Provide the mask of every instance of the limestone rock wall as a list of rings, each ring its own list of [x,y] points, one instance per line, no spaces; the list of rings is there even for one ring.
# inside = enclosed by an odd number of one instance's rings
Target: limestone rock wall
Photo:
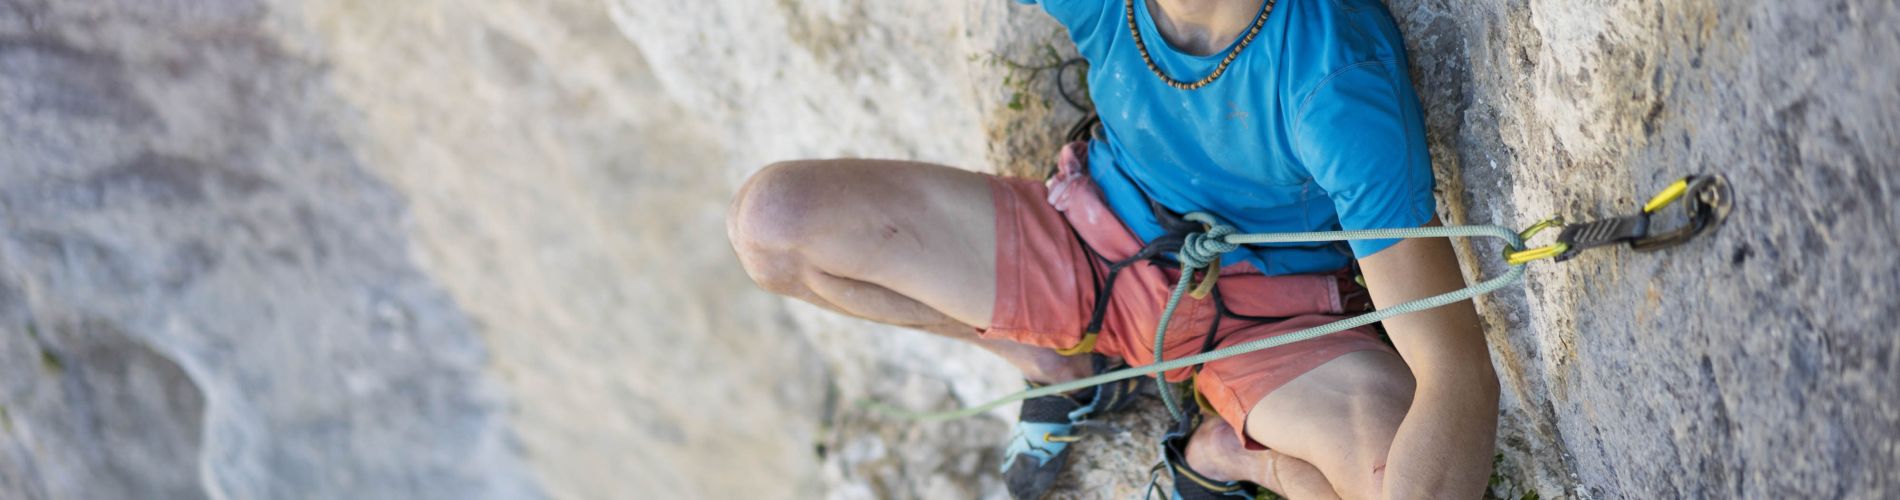
[[[597,2],[349,2],[0,0],[0,498],[727,498],[754,493],[793,499],[820,495],[813,450],[827,374],[781,303],[758,292],[732,263],[721,224],[730,186],[713,135],[659,90],[650,69]]]
[[[504,394],[482,376],[490,351],[471,334],[475,322],[409,258],[402,194],[369,172],[343,134],[351,118],[325,88],[322,64],[290,52],[263,29],[266,10],[251,2],[7,2],[0,3],[0,497],[12,499],[107,498],[533,498],[537,488],[510,439]]]
[[[1900,166],[1882,154],[1900,143],[1900,38],[1886,28],[1900,13],[1891,2],[1397,2],[1392,8],[1404,21],[1430,124],[1446,207],[1455,219],[1520,227],[1552,214],[1578,219],[1626,212],[1673,178],[1692,173],[1725,173],[1735,187],[1735,215],[1715,236],[1666,253],[1598,251],[1563,264],[1534,266],[1527,285],[1485,301],[1494,352],[1507,392],[1506,425],[1500,444],[1508,474],[1523,476],[1544,493],[1592,497],[1750,497],[1773,496],[1879,497],[1892,495],[1900,425],[1891,408],[1896,397],[1894,328],[1899,317],[1900,268],[1891,257]]]

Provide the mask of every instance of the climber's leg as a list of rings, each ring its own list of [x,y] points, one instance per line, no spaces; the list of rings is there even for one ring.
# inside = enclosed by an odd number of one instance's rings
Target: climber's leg
[[[1331,485],[1317,468],[1305,461],[1271,450],[1246,450],[1230,425],[1222,419],[1206,419],[1192,437],[1185,452],[1189,466],[1210,478],[1223,481],[1246,481],[1261,485],[1291,499],[1298,500],[1338,498]]]
[[[975,343],[1007,359],[1034,381],[1067,380],[1090,372],[1087,357],[1064,357],[1047,348],[1021,344],[1006,338],[981,338],[976,332],[990,327],[997,297],[999,255],[1016,239],[999,240],[997,227],[1019,224],[1015,212],[1001,213],[997,208],[1021,205],[1005,180],[948,167],[913,162],[870,160],[791,161],[768,166],[748,180],[735,198],[728,216],[728,234],[744,268],[762,288],[842,313],[888,324],[912,327]],[[1017,254],[1003,255],[1003,265],[1014,265]]]
[[[1364,350],[1341,356],[1302,375],[1260,399],[1246,417],[1246,435],[1266,447],[1313,465],[1342,498],[1372,498],[1381,494],[1386,456],[1412,399],[1415,383],[1404,361],[1391,350]]]
[[[1221,417],[1221,422],[1207,421],[1188,448],[1216,451],[1244,464],[1268,464],[1228,473],[1262,485],[1279,485],[1276,491],[1309,497],[1365,498],[1376,495],[1387,449],[1410,402],[1413,382],[1409,371],[1390,346],[1380,341],[1374,328],[1361,327],[1206,363],[1195,378],[1195,388]],[[1324,325],[1340,319],[1333,314],[1308,314],[1277,321],[1238,324],[1224,329],[1218,347],[1230,347]],[[1228,434],[1206,432],[1208,427],[1225,430]],[[1190,452],[1190,466],[1201,468]],[[1222,285],[1244,286],[1224,279]],[[1235,425],[1243,426],[1244,434],[1233,430]]]

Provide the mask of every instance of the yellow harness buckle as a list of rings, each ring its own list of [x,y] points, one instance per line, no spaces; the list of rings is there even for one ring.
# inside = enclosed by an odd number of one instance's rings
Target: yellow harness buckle
[[[1087,332],[1077,344],[1068,348],[1060,349],[1056,349],[1057,353],[1064,356],[1073,356],[1092,352],[1098,337],[1098,332]]]

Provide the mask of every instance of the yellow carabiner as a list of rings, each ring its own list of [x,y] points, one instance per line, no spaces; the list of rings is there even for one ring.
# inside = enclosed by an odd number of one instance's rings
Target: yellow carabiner
[[[1563,253],[1569,249],[1569,245],[1561,243],[1551,245],[1505,252],[1506,261],[1510,265],[1519,265],[1536,260],[1554,257]],[[1564,222],[1561,216],[1541,221],[1519,233],[1519,239],[1527,241],[1536,234],[1548,228],[1563,226]]]
[[[1650,199],[1643,207],[1644,213],[1653,213],[1667,206],[1677,200],[1687,191],[1690,179],[1686,177],[1671,184]]]
[[[1552,245],[1513,252],[1507,252],[1506,257],[1507,263],[1514,266],[1524,264],[1536,260],[1555,257],[1570,249],[1567,244],[1558,243]]]
[[[1211,292],[1220,274],[1221,262],[1221,258],[1217,255],[1214,260],[1207,268],[1199,284],[1189,292],[1189,296],[1196,300],[1205,299]]]

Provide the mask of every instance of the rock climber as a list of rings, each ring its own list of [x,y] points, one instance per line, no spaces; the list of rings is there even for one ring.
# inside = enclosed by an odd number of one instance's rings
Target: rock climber
[[[1071,380],[1119,367],[1152,364],[1156,321],[1181,269],[1166,257],[1197,224],[1182,222],[1179,214],[1206,212],[1245,233],[1411,227],[1438,225],[1423,123],[1397,24],[1379,0],[1040,0],[1040,7],[1064,26],[1088,66],[1086,81],[1101,124],[1062,150],[1049,180],[1009,178],[917,162],[855,159],[786,161],[760,169],[738,192],[728,220],[730,237],[746,271],[761,287],[844,314],[967,340],[1014,364],[1032,386]],[[1188,405],[1218,414],[1169,434],[1163,447],[1178,498],[1244,497],[1260,486],[1292,498],[1476,498],[1491,472],[1499,388],[1475,309],[1468,301],[1386,320],[1382,327],[1368,326],[1169,372],[1169,382],[1189,382],[1195,394]],[[1224,255],[1211,293],[1182,300],[1167,333],[1163,354],[1170,359],[1317,326],[1348,315],[1458,289],[1465,284],[1451,246],[1441,238],[1316,245],[1249,245]],[[1039,498],[1061,473],[1080,425],[1126,406],[1141,377],[1025,402],[1003,464],[1006,485],[1016,498]]]

